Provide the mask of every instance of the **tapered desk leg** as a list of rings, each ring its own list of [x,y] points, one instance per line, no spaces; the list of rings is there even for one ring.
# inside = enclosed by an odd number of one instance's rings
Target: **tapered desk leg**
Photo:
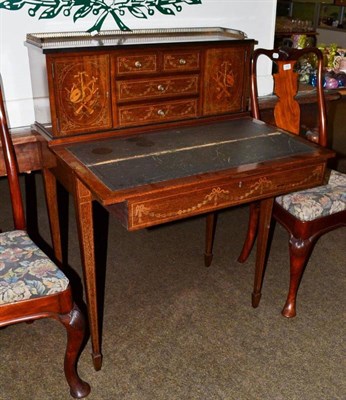
[[[57,184],[56,179],[53,173],[49,169],[45,168],[42,171],[44,185],[48,216],[49,216],[50,229],[54,254],[57,260],[62,263],[63,260],[60,229],[59,214],[57,196]]]
[[[256,265],[254,283],[254,287],[252,295],[252,306],[256,308],[259,304],[261,296],[261,290],[262,286],[266,260],[268,239],[269,235],[272,212],[274,198],[267,199],[261,200],[260,205],[260,215],[258,231],[257,243]]]
[[[83,271],[85,289],[88,312],[92,349],[92,357],[95,370],[100,370],[102,365],[102,360],[99,323],[97,303],[96,271],[95,264],[95,256],[94,233],[93,221],[92,200],[91,192],[86,188],[78,178],[75,178],[74,197],[76,213],[76,217]]]

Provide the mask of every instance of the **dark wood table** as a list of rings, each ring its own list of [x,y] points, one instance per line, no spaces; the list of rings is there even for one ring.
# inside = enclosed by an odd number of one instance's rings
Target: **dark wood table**
[[[302,189],[322,184],[327,160],[333,156],[332,152],[246,116],[247,117],[169,128],[146,133],[67,143],[50,142],[50,148],[56,157],[56,166],[43,170],[47,191],[48,207],[53,229],[53,242],[57,257],[61,257],[60,235],[56,191],[56,180],[60,181],[73,195],[76,211],[91,335],[93,363],[96,370],[100,369],[102,363],[99,313],[97,299],[93,209],[93,201],[97,201],[129,230],[136,230],[230,207],[256,200],[261,200],[260,224],[257,248],[256,269],[252,301],[254,308],[259,304],[262,283],[259,278],[264,267],[271,213],[274,197],[295,190]]]
[[[11,133],[16,153],[19,171],[22,173],[29,173],[33,171],[37,171],[42,169],[42,161],[44,158],[48,164],[52,161],[51,155],[47,148],[47,141],[36,131],[27,126],[26,128],[21,128],[11,129]],[[6,175],[6,171],[2,149],[0,144],[0,177]]]

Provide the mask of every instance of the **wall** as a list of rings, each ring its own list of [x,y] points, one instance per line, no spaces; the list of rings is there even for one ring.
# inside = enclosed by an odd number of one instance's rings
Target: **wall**
[[[24,44],[27,33],[39,32],[86,31],[95,21],[95,16],[82,18],[74,23],[72,15],[66,17],[62,15],[49,19],[38,19],[38,15],[30,17],[27,11],[35,7],[26,5],[18,11],[0,9],[0,72],[2,77],[9,123],[12,128],[29,125],[34,122],[34,115],[27,49]],[[196,5],[182,4],[182,11],[173,15],[156,14],[146,19],[126,15],[122,17],[124,21],[131,29],[146,28],[191,27],[201,26],[206,27],[212,27],[216,26],[227,27],[244,31],[251,38],[256,39],[261,47],[271,48],[273,44],[274,31],[275,27],[276,0],[201,0],[201,4]],[[269,93],[271,89],[271,84],[265,80],[270,74],[270,68],[264,64],[258,69],[263,78],[258,79],[262,82],[262,94]],[[102,30],[109,29],[119,29],[109,18],[102,26]]]

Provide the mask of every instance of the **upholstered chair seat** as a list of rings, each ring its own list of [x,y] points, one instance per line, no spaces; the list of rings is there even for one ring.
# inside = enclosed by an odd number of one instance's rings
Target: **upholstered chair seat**
[[[70,282],[63,273],[31,240],[26,232],[22,230],[15,230],[0,234],[0,304],[12,303],[53,294],[66,290]]]
[[[346,174],[344,174],[334,170],[329,170],[329,176],[328,183],[322,186],[315,187],[307,190],[295,192],[285,195],[277,197],[276,202],[293,216],[302,221],[312,221],[318,218],[334,214],[344,210],[346,210]]]

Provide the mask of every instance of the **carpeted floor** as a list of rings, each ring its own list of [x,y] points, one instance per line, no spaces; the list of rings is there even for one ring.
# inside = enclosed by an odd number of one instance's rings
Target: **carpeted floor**
[[[346,368],[345,255],[346,229],[340,229],[324,236],[318,243],[308,265],[299,293],[298,314],[294,319],[285,319],[280,313],[287,292],[289,263],[286,233],[281,226],[276,227],[266,273],[260,306],[256,309],[251,308],[251,296],[254,268],[254,253],[246,264],[240,265],[236,260],[242,245],[248,216],[246,206],[220,213],[216,238],[214,262],[209,269],[203,266],[204,218],[197,218],[152,229],[129,233],[114,220],[110,218],[103,332],[103,369],[97,373],[92,367],[89,341],[79,361],[79,374],[92,385],[92,391],[88,398],[94,400],[346,400]],[[30,325],[21,324],[0,330],[1,367],[0,372],[0,400],[61,400],[70,398],[62,367],[65,347],[65,331],[56,321],[44,320]],[[81,272],[76,230],[71,208],[69,244],[69,264],[79,276]],[[40,182],[41,176],[37,176],[39,196],[38,218],[42,237],[49,242],[47,220]],[[0,181],[0,190],[2,198],[5,190],[4,181]]]

